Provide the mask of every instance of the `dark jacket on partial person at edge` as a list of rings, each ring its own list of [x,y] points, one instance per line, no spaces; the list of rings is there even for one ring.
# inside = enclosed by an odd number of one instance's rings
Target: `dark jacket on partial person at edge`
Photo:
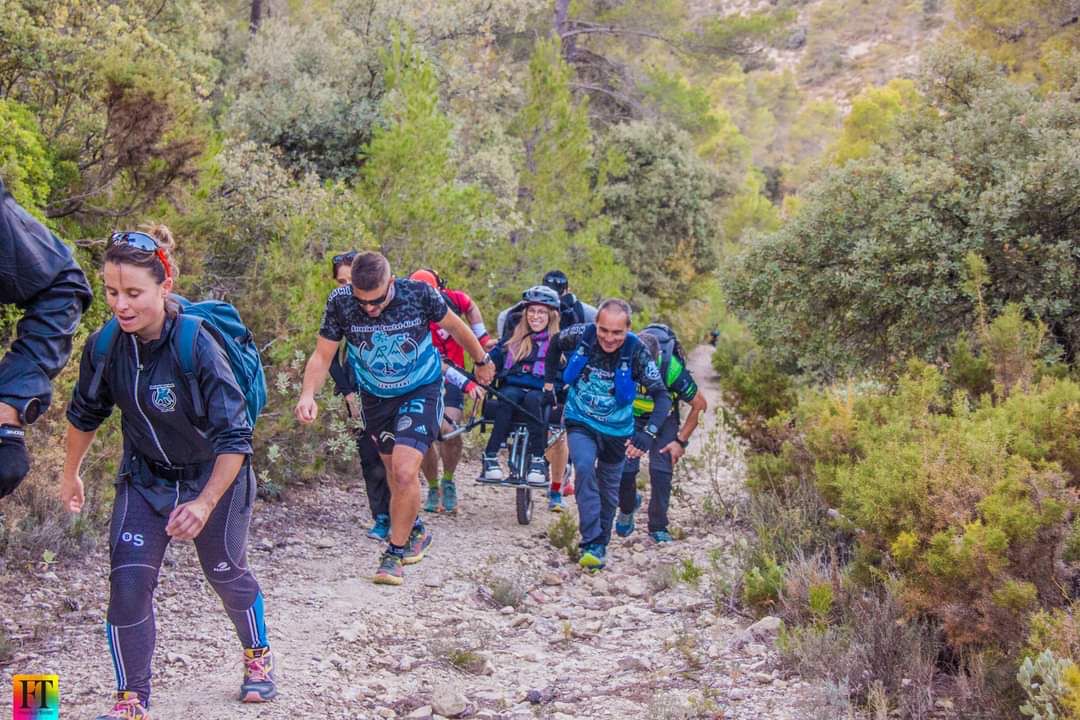
[[[14,342],[0,360],[0,401],[20,409],[32,398],[38,398],[43,412],[52,399],[51,381],[67,363],[72,350],[72,339],[83,313],[89,306],[92,296],[91,289],[83,272],[75,261],[71,251],[64,243],[16,203],[11,194],[0,180],[0,304],[14,304],[24,312],[17,325]]]

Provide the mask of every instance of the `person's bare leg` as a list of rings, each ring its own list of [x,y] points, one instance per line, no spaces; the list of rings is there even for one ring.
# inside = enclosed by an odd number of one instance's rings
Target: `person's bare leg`
[[[547,450],[546,455],[549,462],[551,482],[551,489],[554,491],[560,491],[568,462],[569,453],[566,435],[564,432],[560,439]]]
[[[423,456],[416,448],[397,445],[390,456],[382,456],[389,469],[388,478],[391,494],[390,508],[391,520],[391,529],[390,542],[396,546],[404,546],[407,542],[420,508],[420,494],[417,479]]]
[[[421,471],[427,483],[428,487],[438,487],[439,453],[434,445],[432,445],[423,456],[421,467]],[[437,444],[442,445],[442,443]]]

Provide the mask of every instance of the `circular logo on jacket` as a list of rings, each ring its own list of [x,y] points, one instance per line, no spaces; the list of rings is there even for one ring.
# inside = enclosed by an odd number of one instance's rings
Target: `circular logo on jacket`
[[[175,384],[150,385],[151,397],[151,403],[159,412],[168,413],[175,411],[177,399],[173,389]]]

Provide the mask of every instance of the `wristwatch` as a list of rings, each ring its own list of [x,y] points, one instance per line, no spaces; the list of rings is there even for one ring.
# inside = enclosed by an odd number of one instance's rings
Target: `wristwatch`
[[[687,440],[683,440],[676,435],[675,440],[684,450],[688,447],[689,441]]]
[[[493,363],[489,353],[485,353],[485,354],[481,360],[475,361],[475,365],[480,366],[484,366]]]
[[[40,416],[41,412],[41,400],[35,396],[25,401],[21,406],[15,403],[19,401],[4,401],[16,410],[20,423],[25,426],[33,424]]]

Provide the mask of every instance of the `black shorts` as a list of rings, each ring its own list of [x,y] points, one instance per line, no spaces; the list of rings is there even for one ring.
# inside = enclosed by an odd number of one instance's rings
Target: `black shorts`
[[[462,389],[450,383],[446,383],[444,387],[443,396],[443,403],[446,408],[455,408],[459,410],[464,410],[465,404],[465,394]]]
[[[441,380],[422,386],[404,395],[391,398],[380,398],[363,392],[361,410],[365,430],[375,441],[381,454],[390,455],[395,445],[411,447],[424,454],[438,436],[443,414],[442,384]]]

